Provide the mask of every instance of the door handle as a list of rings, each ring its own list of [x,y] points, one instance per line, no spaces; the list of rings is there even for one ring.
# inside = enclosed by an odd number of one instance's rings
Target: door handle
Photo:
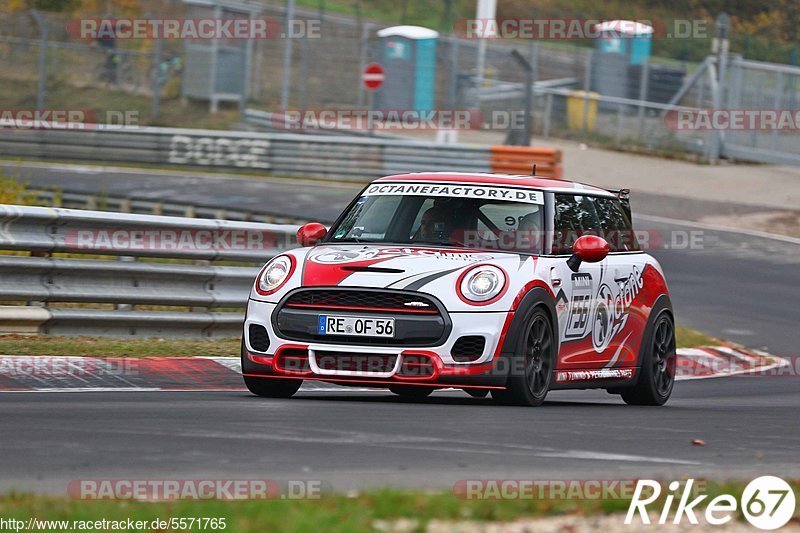
[[[556,267],[552,267],[550,273],[550,280],[553,287],[560,287],[562,282],[562,281],[557,272],[555,268]]]

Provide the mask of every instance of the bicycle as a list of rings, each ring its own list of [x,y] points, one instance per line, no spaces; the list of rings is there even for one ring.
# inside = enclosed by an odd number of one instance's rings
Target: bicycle
[[[106,89],[113,86],[125,89],[130,92],[136,92],[139,87],[140,81],[136,68],[128,54],[114,50],[105,50],[105,61],[95,66],[92,77],[95,82],[103,84]]]

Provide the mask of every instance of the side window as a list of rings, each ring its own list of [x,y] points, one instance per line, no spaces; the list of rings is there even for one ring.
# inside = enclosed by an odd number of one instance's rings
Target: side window
[[[482,205],[479,209],[480,215],[477,221],[478,234],[483,241],[485,246],[494,247],[505,250],[540,253],[542,249],[543,231],[543,209],[538,205],[518,203],[513,204],[506,202],[502,203],[489,203]],[[495,234],[495,229],[500,231]]]
[[[625,212],[617,199],[595,197],[594,200],[595,206],[600,218],[602,226],[602,236],[608,241],[611,252],[616,252],[639,251],[640,249],[633,230],[631,221]]]
[[[480,207],[479,211],[500,230],[514,230],[524,221],[531,221],[530,224],[540,224],[541,216],[539,205],[499,203],[487,203]],[[488,230],[489,228],[484,224],[482,220],[478,220],[478,228]]]
[[[596,210],[592,197],[570,194],[556,194],[554,209],[554,229],[552,254],[571,254],[575,240],[585,234],[599,234],[602,230],[600,218]]]

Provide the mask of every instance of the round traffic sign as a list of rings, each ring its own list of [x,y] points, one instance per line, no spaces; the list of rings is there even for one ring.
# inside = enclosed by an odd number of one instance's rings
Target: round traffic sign
[[[362,74],[362,80],[366,89],[373,91],[378,90],[382,85],[385,80],[385,73],[383,68],[380,64],[372,63],[366,66]]]

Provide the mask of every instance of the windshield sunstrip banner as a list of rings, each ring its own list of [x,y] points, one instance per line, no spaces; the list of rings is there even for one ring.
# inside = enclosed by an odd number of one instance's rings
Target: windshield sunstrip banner
[[[407,184],[376,184],[369,186],[362,195],[366,196],[401,195],[426,196],[439,196],[459,198],[482,199],[497,200],[535,204],[543,205],[543,195],[541,191],[525,189],[480,185],[444,184],[423,184],[409,183]]]

